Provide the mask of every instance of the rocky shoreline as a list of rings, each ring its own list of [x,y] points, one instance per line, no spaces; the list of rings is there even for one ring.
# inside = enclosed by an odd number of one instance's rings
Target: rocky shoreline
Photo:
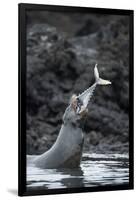
[[[77,25],[78,16],[70,16],[63,14],[67,19],[68,23],[68,28],[61,28],[62,19],[60,16],[60,23],[58,22],[57,27],[45,22],[48,18],[49,13],[42,18],[41,23],[36,23],[32,16],[28,16],[27,39],[27,154],[39,154],[49,149],[55,141],[59,132],[61,126],[63,114],[72,94],[78,94],[82,92],[94,82],[93,70],[95,63],[97,63],[101,76],[112,81],[111,87],[98,86],[95,92],[95,94],[88,107],[89,111],[85,125],[85,136],[84,151],[101,152],[107,152],[128,153],[129,143],[129,120],[128,116],[129,102],[129,84],[128,80],[129,76],[129,18],[125,16],[105,16],[101,17],[95,15],[86,17],[82,20],[81,25]],[[69,24],[73,26],[73,31],[70,31]]]

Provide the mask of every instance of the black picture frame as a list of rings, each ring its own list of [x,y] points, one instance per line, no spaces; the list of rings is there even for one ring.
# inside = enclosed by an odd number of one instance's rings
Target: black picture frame
[[[18,58],[18,85],[19,83],[18,98],[19,106],[18,108],[19,112],[18,114],[19,118],[18,125],[19,129],[18,130],[19,135],[18,136],[18,194],[19,196],[36,195],[58,194],[65,193],[75,193],[86,192],[103,191],[124,190],[129,189],[133,189],[134,187],[134,150],[133,152],[134,146],[134,137],[133,133],[134,121],[134,84],[133,86],[134,78],[134,67],[133,69],[134,61],[133,63],[134,57],[134,49],[133,45],[134,39],[133,31],[134,17],[134,11],[132,10],[108,9],[102,8],[74,7],[70,6],[41,5],[37,4],[26,4],[22,3],[18,5],[18,36],[19,51]],[[105,186],[91,187],[75,188],[53,189],[44,190],[34,191],[36,190],[31,191],[27,191],[26,186],[26,10],[39,10],[58,11],[62,11],[69,12],[74,11],[84,13],[89,12],[101,14],[105,14],[128,15],[130,18],[130,34],[129,43],[130,47],[129,58],[129,67],[130,65],[129,74],[129,133],[130,131],[129,138],[129,184],[121,186],[117,185],[118,186]]]

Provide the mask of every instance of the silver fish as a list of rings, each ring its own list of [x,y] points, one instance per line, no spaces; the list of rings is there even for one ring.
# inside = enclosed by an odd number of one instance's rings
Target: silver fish
[[[94,68],[95,83],[87,89],[82,93],[77,96],[77,98],[81,103],[82,105],[77,107],[77,111],[76,109],[77,114],[79,114],[84,110],[87,108],[90,98],[93,96],[93,93],[97,85],[108,85],[112,83],[108,80],[105,80],[99,77],[99,73],[97,67],[97,63]]]

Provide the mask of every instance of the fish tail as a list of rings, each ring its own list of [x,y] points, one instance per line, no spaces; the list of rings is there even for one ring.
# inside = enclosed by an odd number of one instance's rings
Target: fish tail
[[[108,80],[105,80],[99,77],[99,73],[97,68],[97,64],[96,64],[94,69],[94,73],[96,84],[101,85],[107,85],[112,83]]]

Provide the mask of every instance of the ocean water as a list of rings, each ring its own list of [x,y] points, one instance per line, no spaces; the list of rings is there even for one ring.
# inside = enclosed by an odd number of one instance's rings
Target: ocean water
[[[30,162],[28,162],[27,167],[27,189],[35,189],[33,188],[40,189],[50,189],[67,188],[88,187],[92,187],[108,185],[123,185],[128,183],[129,181],[129,158],[127,154],[96,154],[84,153],[82,159],[81,164],[81,168],[79,169],[41,169],[36,167]]]

